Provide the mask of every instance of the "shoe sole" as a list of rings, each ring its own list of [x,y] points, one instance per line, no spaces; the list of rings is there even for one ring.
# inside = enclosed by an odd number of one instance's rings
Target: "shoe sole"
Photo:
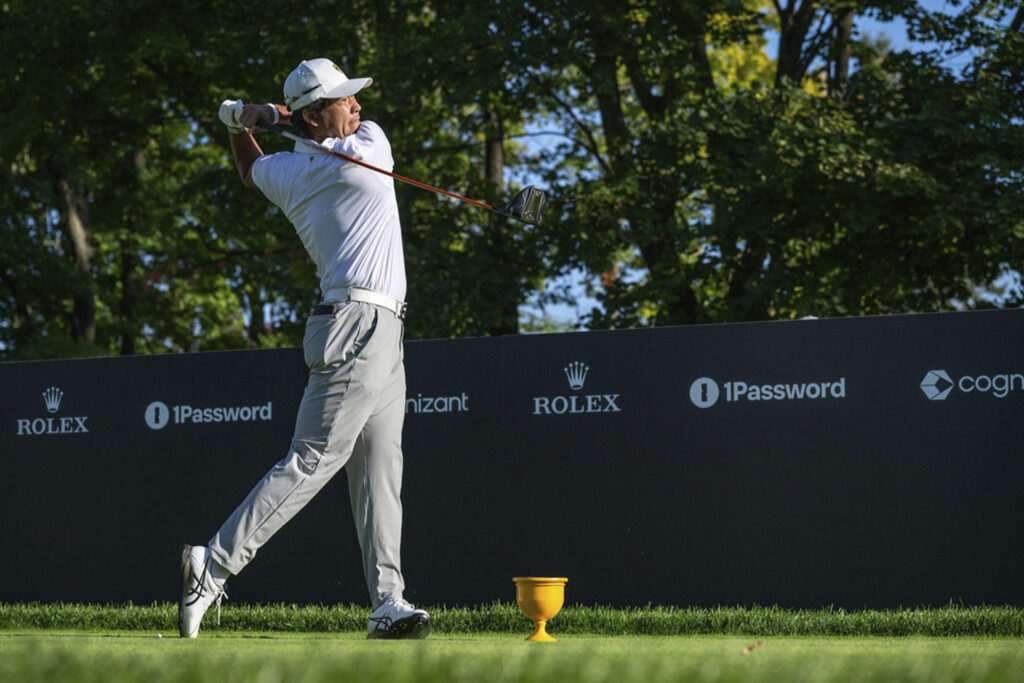
[[[192,548],[190,545],[185,545],[182,552],[181,573],[182,590],[179,600],[179,633],[180,637],[190,637],[186,632],[184,620],[184,612],[186,595],[192,578],[191,568],[189,558]]]
[[[394,622],[388,630],[380,629],[368,634],[367,639],[425,639],[429,634],[431,629],[430,618],[417,615]]]

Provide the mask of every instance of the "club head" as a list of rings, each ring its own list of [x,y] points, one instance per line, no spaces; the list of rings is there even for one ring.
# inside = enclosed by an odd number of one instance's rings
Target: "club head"
[[[522,190],[503,208],[501,212],[527,224],[539,224],[547,202],[546,194],[538,187],[531,185]]]

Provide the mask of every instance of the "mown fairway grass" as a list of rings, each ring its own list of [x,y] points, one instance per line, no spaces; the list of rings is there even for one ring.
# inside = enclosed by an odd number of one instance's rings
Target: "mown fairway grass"
[[[714,609],[566,607],[548,628],[560,641],[549,645],[523,642],[532,627],[513,604],[499,603],[472,608],[431,608],[435,632],[424,642],[385,642],[365,640],[366,608],[359,606],[226,606],[219,628],[214,613],[207,615],[199,640],[182,640],[176,636],[176,606],[167,603],[147,606],[128,605],[0,604],[0,681],[103,683],[157,682],[245,683],[310,682],[551,682],[624,683],[634,681],[823,681],[1024,681],[1024,610],[1012,607],[950,607],[939,609],[848,612],[840,610],[793,611],[776,608],[718,608]],[[742,654],[758,641],[762,645]]]
[[[192,641],[132,632],[6,632],[0,632],[0,681],[108,683],[193,681],[214,683],[295,681],[302,682],[517,682],[738,681],[1024,681],[1024,647],[1018,638],[984,638],[772,637],[746,656],[741,652],[754,640],[736,636],[563,636],[557,644],[523,643],[521,635],[440,635],[418,642],[367,642],[362,634],[216,633]]]

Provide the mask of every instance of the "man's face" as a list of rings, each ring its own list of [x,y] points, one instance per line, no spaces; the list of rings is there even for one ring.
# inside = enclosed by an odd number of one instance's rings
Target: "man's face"
[[[354,95],[335,100],[321,111],[319,120],[314,132],[323,139],[331,137],[341,138],[354,134],[360,126],[360,114],[361,108]]]

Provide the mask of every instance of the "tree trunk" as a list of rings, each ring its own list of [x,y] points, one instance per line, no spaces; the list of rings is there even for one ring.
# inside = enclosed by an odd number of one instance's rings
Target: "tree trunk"
[[[833,76],[831,88],[834,92],[838,93],[845,89],[849,75],[849,65],[851,53],[850,45],[854,16],[854,12],[851,8],[834,12],[834,24],[836,31],[836,38],[834,46],[834,55]]]
[[[497,266],[494,273],[493,295],[497,310],[488,331],[492,336],[518,334],[518,316],[519,294],[518,275],[515,264],[516,260],[507,253],[515,246],[510,232],[513,228],[507,219],[494,215],[489,226],[492,236],[491,243],[493,262]],[[504,184],[504,127],[502,117],[495,107],[484,105],[485,125],[485,176],[488,182],[492,203],[499,203]]]
[[[763,320],[768,317],[768,302],[763,294],[755,298],[750,295],[748,284],[757,277],[763,266],[765,255],[761,240],[750,237],[744,247],[733,257],[733,264],[728,277],[728,287],[726,296],[731,312],[731,321],[752,321]]]
[[[503,122],[499,113],[494,108],[485,108],[486,123],[485,172],[495,198],[500,197],[503,187],[504,159],[504,135]]]
[[[612,168],[615,175],[620,175],[628,171],[624,164],[628,161],[630,148],[628,131],[622,109],[615,57],[600,51],[595,57],[595,65],[592,82],[594,84],[608,153],[616,165]]]
[[[784,7],[777,1],[776,6],[780,21],[780,28],[776,80],[776,85],[780,84],[783,78],[787,78],[795,83],[800,81],[805,74],[806,67],[803,51],[803,45],[816,13],[814,3],[810,0],[789,0],[789,4]]]
[[[250,321],[247,331],[248,336],[253,347],[261,347],[261,338],[266,332],[264,313],[264,301],[260,290],[258,288],[249,295]]]
[[[87,202],[83,193],[73,187],[62,178],[59,183],[66,210],[66,221],[74,252],[76,270],[81,277],[80,284],[73,293],[74,303],[72,318],[74,339],[91,344],[95,343],[95,313],[96,307],[92,281],[93,260],[95,253],[89,219]]]
[[[126,226],[129,237],[120,240],[121,260],[120,282],[121,286],[121,298],[119,308],[121,335],[120,349],[121,355],[134,355],[136,351],[136,337],[138,329],[137,316],[137,291],[138,279],[135,269],[137,263],[135,249],[136,244],[134,238],[137,228],[134,218],[127,218]],[[128,163],[128,172],[136,192],[142,192],[141,178],[146,169],[147,161],[146,147],[141,147],[135,151]]]
[[[122,328],[120,355],[132,355],[136,354],[135,335],[135,323],[137,314],[136,307],[136,286],[137,278],[135,272],[135,264],[134,255],[129,252],[127,246],[122,243],[121,250],[121,298],[119,310]]]

